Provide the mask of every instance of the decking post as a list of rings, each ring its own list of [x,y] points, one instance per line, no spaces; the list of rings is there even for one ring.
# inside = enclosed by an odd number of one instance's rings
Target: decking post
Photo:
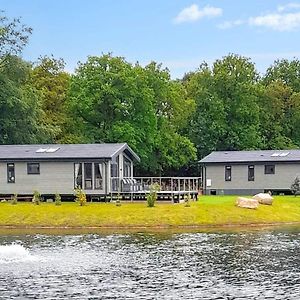
[[[173,179],[171,176],[171,197],[172,203],[174,203],[173,190]]]

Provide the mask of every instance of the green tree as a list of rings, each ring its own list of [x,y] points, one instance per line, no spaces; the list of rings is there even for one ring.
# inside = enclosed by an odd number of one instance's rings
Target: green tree
[[[286,59],[276,60],[273,65],[270,66],[267,70],[265,75],[263,79],[263,81],[265,85],[269,85],[271,83],[276,81],[280,81],[287,86],[289,86],[295,92],[300,92],[300,63],[299,59],[295,58],[296,59],[290,60],[290,61]]]
[[[195,100],[196,104],[196,110],[191,120],[189,130],[191,139],[197,146],[199,158],[214,150],[242,150],[259,148],[261,144],[259,110],[259,95],[257,86],[258,76],[254,65],[249,59],[236,55],[230,54],[221,60],[217,60],[210,69],[206,63],[203,63],[197,71],[189,74],[185,77],[184,82],[189,96]]]
[[[44,113],[44,118],[43,122],[52,128],[54,134],[52,142],[63,142],[68,139],[67,126],[68,116],[66,104],[66,100],[70,81],[70,75],[64,71],[65,63],[62,59],[56,59],[53,57],[44,56],[39,58],[32,71],[31,76],[31,83],[34,88],[40,92],[41,103]]]
[[[168,70],[162,70],[160,65],[152,63],[144,68],[137,64],[133,65],[127,62],[122,58],[108,54],[100,57],[89,57],[86,63],[80,63],[71,81],[70,90],[69,106],[74,117],[74,127],[77,136],[82,136],[82,141],[97,142],[126,142],[141,156],[141,163],[138,169],[142,172],[164,172],[170,167],[177,168],[195,157],[194,147],[189,140],[181,136],[180,130],[188,114],[188,106],[190,102],[186,97],[185,91],[179,82],[171,81]],[[176,139],[176,143],[166,144],[167,139]],[[180,149],[179,144],[185,144],[185,149]]]
[[[189,74],[184,80],[189,96],[195,100],[196,105],[196,109],[187,126],[187,134],[197,147],[198,156],[202,157],[208,154],[212,151],[222,149],[224,136],[226,131],[226,117],[224,104],[214,89],[214,82],[213,75],[207,64],[203,63],[200,67],[197,72]]]
[[[0,73],[0,143],[7,144],[46,142],[51,134],[51,130],[45,125],[41,123],[44,115],[40,105],[38,94],[34,88],[27,82],[30,74],[30,65],[19,58],[11,55]]]
[[[22,24],[20,18],[14,18],[12,21],[5,16],[3,11],[0,11],[0,70],[7,62],[9,55],[16,55],[20,54],[22,50],[27,43],[32,30],[31,28],[26,26]]]
[[[261,110],[260,114],[261,124],[261,132],[263,140],[263,148],[268,149],[281,149],[290,148],[294,146],[293,140],[291,136],[297,134],[293,130],[297,128],[297,113],[298,109],[295,109],[295,105],[293,105],[293,98],[297,95],[293,95],[293,90],[280,81],[275,81],[266,86],[262,86],[261,90],[260,105]]]

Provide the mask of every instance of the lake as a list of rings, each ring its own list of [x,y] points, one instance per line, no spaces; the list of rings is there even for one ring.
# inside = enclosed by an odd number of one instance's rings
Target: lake
[[[1,231],[0,236],[0,299],[150,299],[300,299],[300,227],[294,228],[271,228],[256,230],[238,230],[232,231],[214,230],[198,232],[170,232],[166,231],[150,233],[74,232],[43,232],[36,234],[29,232]]]

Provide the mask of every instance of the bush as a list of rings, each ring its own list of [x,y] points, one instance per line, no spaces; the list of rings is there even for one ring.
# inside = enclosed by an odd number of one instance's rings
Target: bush
[[[57,206],[61,205],[61,198],[60,194],[56,193],[55,196],[55,205]]]
[[[78,189],[75,189],[75,201],[79,203],[80,207],[81,206],[87,205],[86,204],[87,201],[85,192],[80,188],[76,188]]]
[[[36,204],[36,205],[40,205],[41,199],[41,194],[37,191],[35,190],[33,195],[32,202]]]
[[[185,198],[185,207],[190,207],[191,205],[190,206],[191,197],[189,193]]]
[[[17,196],[16,192],[12,198],[11,203],[12,205],[16,205],[18,201],[18,194]]]
[[[117,207],[121,206],[121,196],[118,192],[116,202],[116,206],[119,206]]]
[[[299,194],[300,194],[300,181],[298,177],[296,177],[292,185],[291,186],[291,191],[294,195],[295,196]]]
[[[155,205],[155,203],[157,199],[157,193],[160,189],[160,187],[158,183],[157,183],[150,185],[150,193],[146,196],[147,202],[148,207],[154,207]]]

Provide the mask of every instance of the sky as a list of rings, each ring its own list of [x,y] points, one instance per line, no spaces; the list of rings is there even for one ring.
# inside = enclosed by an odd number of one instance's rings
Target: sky
[[[195,71],[204,60],[211,65],[214,61],[232,53],[248,57],[255,63],[258,71],[262,74],[276,59],[300,57],[300,1],[266,0],[216,0],[212,1],[182,0],[0,0],[0,8],[8,18],[20,17],[23,23],[33,28],[33,32],[28,44],[23,52],[23,58],[30,61],[36,61],[39,56],[52,55],[56,58],[63,58],[66,63],[66,71],[74,72],[79,61],[84,63],[89,55],[100,55],[110,52],[115,56],[122,56],[128,61],[134,63],[138,61],[142,66],[154,60],[170,70],[172,78],[181,78],[186,72]]]

